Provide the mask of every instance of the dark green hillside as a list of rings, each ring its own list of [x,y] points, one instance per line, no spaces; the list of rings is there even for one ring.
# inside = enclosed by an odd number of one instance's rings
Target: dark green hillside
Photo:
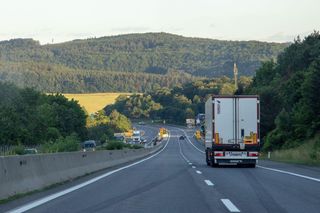
[[[233,63],[237,62],[242,75],[254,75],[254,71],[259,67],[261,62],[276,58],[277,56],[289,44],[270,43],[254,41],[223,41],[210,39],[194,38],[190,38],[164,33],[147,33],[143,34],[133,34],[105,37],[82,40],[76,40],[59,44],[41,45],[37,42],[30,39],[19,39],[0,42],[0,60],[4,61],[25,62],[40,62],[63,65],[72,68],[86,70],[105,70],[109,71],[142,72],[164,74],[171,70],[180,70],[194,75],[201,76],[215,77],[223,75],[231,76]]]
[[[314,32],[302,41],[299,38],[279,56],[276,63],[272,61],[263,64],[257,72],[252,84],[246,92],[254,94],[259,94],[261,98],[261,126],[262,136],[266,138],[264,148],[268,150],[294,147],[300,145],[305,141],[319,135],[320,131],[320,36],[319,32]],[[315,144],[314,151],[319,150],[320,144],[320,139]]]
[[[95,70],[84,70],[69,68],[62,65],[53,65],[41,62],[6,62],[0,61],[0,82],[10,82],[22,88],[29,87],[33,87],[39,91],[50,92],[77,93],[100,92],[116,92],[120,91],[127,92],[143,92],[162,87],[167,87],[171,88],[174,86],[179,85],[196,80],[201,78],[194,77],[186,73],[171,71],[164,75],[151,74],[147,73],[129,72],[118,72]]]

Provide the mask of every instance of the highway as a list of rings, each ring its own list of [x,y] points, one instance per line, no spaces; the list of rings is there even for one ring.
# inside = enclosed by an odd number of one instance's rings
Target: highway
[[[0,213],[10,210],[34,212],[135,212],[139,213],[176,212],[190,213],[197,212],[307,212],[320,212],[320,168],[301,166],[265,161],[260,161],[258,168],[248,168],[226,167],[211,168],[206,165],[203,146],[192,138],[193,131],[182,128],[167,126],[170,132],[169,140],[163,142],[165,147],[159,152],[135,163],[106,170],[57,187],[49,190],[28,196],[0,206]],[[109,174],[105,177],[70,192],[57,194],[62,191],[66,192],[70,188],[104,174]],[[146,137],[150,138],[156,131],[157,127],[147,126],[138,126],[145,130]],[[179,140],[179,136],[185,134],[189,137],[184,140]],[[46,199],[53,194],[58,195],[55,199]]]

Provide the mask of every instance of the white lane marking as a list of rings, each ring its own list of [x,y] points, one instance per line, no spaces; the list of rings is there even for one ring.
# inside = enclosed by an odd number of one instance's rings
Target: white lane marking
[[[176,129],[180,129],[178,130],[183,131],[186,136],[188,142],[196,149],[200,152],[202,153],[206,153],[200,149],[193,144],[190,140],[189,137],[185,131],[185,130],[178,128]]]
[[[192,165],[191,161],[190,163],[189,161],[189,165]]]
[[[202,174],[202,172],[198,170],[197,169],[196,173],[201,174]]]
[[[317,181],[315,182],[320,182],[320,179],[315,178],[303,175],[302,175],[295,173],[282,170],[276,169],[271,168],[257,165],[257,167],[264,169],[273,171],[281,173],[290,175],[298,177],[303,178],[310,180]]]
[[[180,154],[186,162],[190,164],[189,162],[190,162],[184,155],[182,152],[180,141],[178,141],[179,146]]]
[[[193,169],[197,168],[195,167],[197,166],[192,166]]]
[[[148,157],[131,164],[106,173],[97,177],[80,184],[77,185],[65,190],[58,192],[35,201],[19,207],[9,211],[11,213],[19,213],[24,212],[41,205],[50,201],[57,198],[79,189],[84,187],[97,181],[113,174],[120,171],[131,167],[141,163],[150,159],[156,156],[162,152],[167,146],[170,140],[170,133],[167,142],[163,148],[161,150],[154,154]]]
[[[214,184],[209,180],[204,180],[205,183],[209,186],[213,186]]]
[[[221,200],[223,203],[227,208],[230,212],[240,212],[240,210],[228,199],[221,199]]]

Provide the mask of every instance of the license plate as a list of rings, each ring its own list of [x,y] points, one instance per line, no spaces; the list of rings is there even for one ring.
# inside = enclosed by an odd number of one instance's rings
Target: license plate
[[[246,157],[247,155],[247,153],[245,152],[225,152],[225,156],[228,157]]]

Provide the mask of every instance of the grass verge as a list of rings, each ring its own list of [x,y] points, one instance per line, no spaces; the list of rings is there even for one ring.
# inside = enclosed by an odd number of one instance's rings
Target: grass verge
[[[270,160],[288,163],[301,164],[313,166],[320,166],[320,138],[319,136],[302,144],[301,146],[284,150],[278,150],[271,152]],[[267,157],[267,153],[263,153],[261,157],[261,159],[268,159]]]

